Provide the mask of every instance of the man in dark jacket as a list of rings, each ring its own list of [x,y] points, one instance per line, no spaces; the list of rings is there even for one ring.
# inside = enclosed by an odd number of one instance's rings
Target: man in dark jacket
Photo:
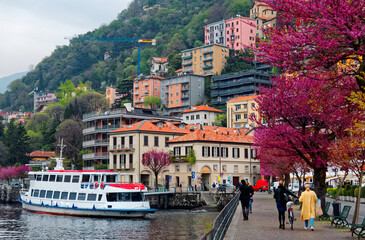
[[[283,229],[284,231],[285,227],[285,213],[287,209],[286,208],[286,204],[288,200],[288,199],[287,195],[291,195],[295,198],[299,197],[290,192],[283,184],[283,182],[281,179],[279,182],[279,185],[277,189],[275,189],[274,196],[275,200],[276,200],[279,217],[279,228]]]
[[[240,198],[243,214],[244,219],[242,220],[248,220],[249,210],[249,205],[250,199],[253,194],[253,188],[247,186],[245,180],[241,180],[241,184],[242,184],[239,189],[241,193]]]

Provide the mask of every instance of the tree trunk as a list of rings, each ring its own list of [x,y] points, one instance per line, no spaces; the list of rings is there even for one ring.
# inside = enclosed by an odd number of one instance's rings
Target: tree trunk
[[[317,195],[317,197],[321,199],[321,205],[322,209],[324,209],[326,201],[325,199],[326,193],[326,181],[325,183],[326,177],[326,173],[327,169],[323,167],[321,168],[313,168],[314,172],[313,177],[314,190]]]
[[[295,171],[295,175],[297,176],[299,186],[298,195],[299,196],[300,196],[302,191],[301,190],[302,180],[297,171]]]
[[[158,172],[155,172],[155,189],[157,192],[158,188]]]
[[[289,174],[285,174],[284,178],[285,176],[285,184],[284,184],[286,188],[288,188],[290,180],[290,175]]]
[[[359,184],[359,188],[358,193],[356,200],[355,210],[352,222],[352,224],[357,224],[358,222],[358,220],[360,205],[361,190],[362,186],[363,170],[362,171],[364,164],[362,164],[360,172]]]
[[[338,201],[340,194],[341,189],[344,183],[345,179],[347,176],[348,175],[348,171],[346,171],[344,176],[340,184],[340,186],[338,190],[338,192],[336,196],[336,201]]]

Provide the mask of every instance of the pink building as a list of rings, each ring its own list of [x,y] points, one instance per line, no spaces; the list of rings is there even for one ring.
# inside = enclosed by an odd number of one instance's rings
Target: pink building
[[[105,95],[107,102],[108,100],[109,107],[113,107],[112,106],[115,102],[116,100],[127,96],[127,94],[118,94],[117,89],[112,87],[108,87],[106,90],[106,95]]]
[[[214,23],[205,26],[205,45],[209,45],[215,43],[228,46],[230,49],[239,50],[243,49],[246,46],[254,46],[256,34],[255,20],[240,16],[228,20],[224,20]]]
[[[158,76],[141,76],[143,77],[139,77],[135,78],[133,85],[133,106],[137,108],[145,108],[143,104],[144,99],[148,96],[154,96],[160,98],[160,80],[165,78],[163,78]]]

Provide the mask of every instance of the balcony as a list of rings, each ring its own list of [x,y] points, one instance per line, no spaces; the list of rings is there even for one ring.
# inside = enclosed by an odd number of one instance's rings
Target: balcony
[[[135,103],[143,103],[143,100],[138,99],[133,102]]]
[[[114,145],[108,150],[111,152],[122,152],[135,151],[134,145],[132,144],[128,144],[130,145]]]
[[[251,86],[246,86],[242,87],[236,88],[231,88],[224,90],[216,90],[211,92],[211,97],[215,97],[219,96],[223,97],[224,96],[240,95],[248,94],[249,93],[253,92],[257,90],[257,87]]]
[[[91,160],[95,158],[95,153],[89,153],[87,154],[83,154],[82,157],[83,160]]]
[[[184,92],[189,91],[189,85],[181,87],[181,92]]]
[[[205,61],[208,61],[213,60],[213,57],[211,56],[207,57],[206,57],[201,60]]]
[[[183,60],[192,58],[192,54],[190,53],[186,54],[185,53],[182,57]]]
[[[137,85],[134,86],[135,89],[138,89],[139,87],[138,83]]]
[[[134,95],[139,95],[139,94],[138,90],[137,92],[134,92]]]
[[[115,117],[119,116],[118,117],[122,114],[126,114],[126,110],[124,109],[120,109],[116,110],[112,110],[96,112],[87,113],[83,115],[83,121],[86,122],[97,119],[106,118],[110,118],[115,116]],[[84,130],[86,130],[85,128]]]
[[[87,141],[83,142],[83,146],[84,148],[87,147],[93,146],[95,144],[95,140],[89,140],[91,141]]]
[[[233,112],[238,112],[236,113],[243,112],[247,112],[248,110],[248,108],[241,108],[236,110]]]
[[[144,86],[149,86],[149,83],[145,83]]]
[[[83,134],[86,134],[91,133],[95,131],[95,127],[89,127],[91,128],[87,128],[83,129]]]
[[[203,68],[204,70],[211,69],[214,67],[211,65],[204,65]]]
[[[205,48],[202,52],[204,54],[212,53],[213,51],[212,47],[207,47],[209,48]]]
[[[182,100],[186,100],[189,99],[189,95],[187,94],[183,94],[181,97]]]
[[[182,64],[187,66],[188,65],[192,65],[192,60],[188,60],[190,61],[183,61],[183,63]]]

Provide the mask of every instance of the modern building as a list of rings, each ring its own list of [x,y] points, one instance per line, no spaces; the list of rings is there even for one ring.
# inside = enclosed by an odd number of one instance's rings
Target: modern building
[[[250,18],[253,19],[256,26],[256,37],[260,38],[264,38],[265,36],[262,30],[269,27],[274,27],[276,26],[277,12],[270,7],[266,3],[260,2],[255,2],[254,6],[253,7],[250,11]]]
[[[155,119],[181,121],[180,119],[163,116],[159,116],[155,110],[148,109],[132,108],[130,104],[125,104],[124,108],[113,110],[88,113],[83,115],[83,120],[85,127],[83,130],[83,147],[85,152],[82,156],[85,170],[93,170],[95,164],[107,164],[109,157],[109,140],[108,133],[121,128],[146,119]]]
[[[223,111],[205,105],[202,105],[198,106],[192,106],[191,109],[181,112],[181,117],[182,121],[188,124],[197,125],[209,126],[213,126],[215,121],[216,116],[217,116],[223,112]]]
[[[140,76],[136,78],[135,77],[133,84],[133,103],[134,107],[139,108],[144,108],[143,102],[146,97],[151,96],[157,97],[160,98],[160,81],[165,78],[163,78],[158,76]]]
[[[232,128],[247,128],[254,127],[254,122],[250,119],[253,115],[258,117],[258,112],[257,105],[255,101],[259,96],[260,95],[254,95],[256,96],[251,96],[237,97],[232,99],[227,102],[227,127]]]
[[[191,73],[197,75],[219,75],[222,71],[226,65],[226,59],[229,55],[229,48],[225,46],[216,44],[215,44],[189,49],[182,51],[182,63],[183,73]]]
[[[57,98],[55,94],[50,92],[43,92],[39,91],[41,92],[34,92],[35,96],[34,97],[34,108],[36,112],[40,112],[43,109],[45,109],[45,105],[46,106],[57,101]]]
[[[218,44],[225,45],[231,49],[238,50],[244,49],[245,46],[253,47],[255,43],[256,33],[255,21],[252,19],[240,16],[233,18],[213,23],[205,26],[205,45]]]
[[[260,163],[255,157],[255,152],[252,146],[253,141],[253,137],[245,134],[245,131],[235,129],[219,128],[208,130],[203,130],[197,129],[187,134],[168,141],[170,151],[174,154],[173,162],[166,171],[162,174],[161,179],[171,179],[170,185],[175,186],[181,185],[185,187],[198,185],[202,190],[208,190],[213,183],[228,183],[236,185],[242,178],[250,182],[254,185],[257,180],[261,179],[260,172]],[[186,157],[193,148],[196,159],[195,163],[187,162]]]
[[[269,87],[271,86],[270,77],[271,76],[269,72],[262,71],[256,70],[248,70],[248,71],[225,75],[215,76],[211,85],[211,104],[220,107],[225,106],[226,102],[233,98],[241,96],[246,96],[255,95],[259,94],[258,89],[259,91],[260,86]]]
[[[205,90],[205,77],[201,76],[189,74],[185,74],[180,76],[161,80],[161,95],[160,93],[164,113],[168,115],[188,110],[193,106],[203,102],[204,98]]]
[[[166,58],[161,58],[153,57],[151,61],[151,65],[150,74],[152,75],[161,76],[165,76],[168,71],[169,66],[168,65],[168,59]]]

